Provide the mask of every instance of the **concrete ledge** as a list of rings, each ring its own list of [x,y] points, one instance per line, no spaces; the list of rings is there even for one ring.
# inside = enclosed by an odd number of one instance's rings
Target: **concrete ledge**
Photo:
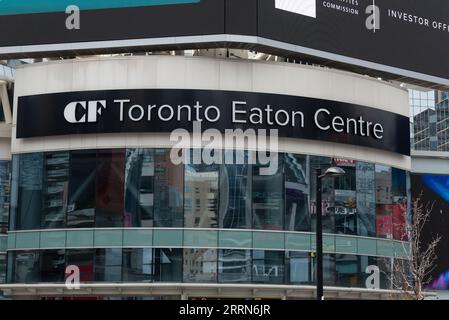
[[[305,285],[265,285],[243,284],[200,284],[194,283],[190,284],[182,283],[99,283],[81,284],[78,290],[68,290],[64,284],[40,283],[38,284],[12,284],[0,285],[0,289],[6,297],[17,299],[37,298],[46,296],[57,297],[110,296],[173,296],[184,299],[196,297],[225,298],[253,298],[276,299],[314,299],[316,295],[316,287]],[[325,287],[325,295],[326,299],[377,300],[397,299],[401,292],[393,290],[377,290],[358,288]],[[429,293],[429,296],[437,294]]]

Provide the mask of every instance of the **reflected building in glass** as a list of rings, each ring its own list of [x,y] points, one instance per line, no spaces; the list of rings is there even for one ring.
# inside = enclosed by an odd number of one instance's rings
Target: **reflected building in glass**
[[[52,236],[79,244],[86,240],[82,236],[93,237],[93,246],[105,246],[112,241],[118,247],[86,249],[74,249],[70,248],[54,250],[14,250],[9,253],[8,283],[63,282],[65,266],[74,264],[80,267],[82,279],[87,282],[136,282],[233,283],[293,284],[313,285],[315,279],[314,269],[313,236],[315,215],[314,168],[337,165],[345,169],[346,176],[336,179],[327,179],[323,189],[323,215],[328,242],[325,258],[326,283],[330,286],[363,287],[366,267],[378,258],[364,249],[361,244],[378,246],[376,239],[404,240],[399,231],[405,226],[407,173],[403,170],[349,159],[320,157],[287,153],[279,155],[279,168],[273,176],[264,177],[259,175],[259,164],[235,165],[167,165],[169,149],[129,149],[121,151],[107,149],[99,151],[56,153],[35,153],[14,156],[16,195],[20,195],[11,213],[12,232],[29,233],[40,229],[41,244],[43,237]],[[67,168],[77,168],[81,158],[85,181],[80,184],[80,176],[69,174]],[[50,216],[48,207],[50,186],[54,205]],[[73,207],[63,205],[71,198]],[[77,210],[91,214],[72,214]],[[114,194],[114,200],[109,201],[107,195]],[[340,255],[340,250],[354,252]],[[385,290],[389,287],[388,282],[383,282]],[[110,182],[103,186],[98,180]],[[132,242],[141,244],[130,248]]]
[[[430,91],[422,88],[409,91],[410,106],[412,115],[411,119],[412,125],[412,149],[418,151],[430,151],[449,152],[449,93],[441,91]]]

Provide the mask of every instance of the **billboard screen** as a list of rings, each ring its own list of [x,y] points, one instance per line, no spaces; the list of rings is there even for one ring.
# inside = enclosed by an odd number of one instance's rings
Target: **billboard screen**
[[[350,62],[352,58],[405,70],[442,78],[449,79],[449,61],[446,57],[449,50],[449,1],[441,0],[431,0],[427,1],[417,0],[268,0],[259,2],[258,36],[311,49],[323,51],[317,54],[330,53],[345,57],[350,59],[337,58],[338,60]],[[436,50],[428,50],[431,48],[439,48]]]
[[[443,0],[218,0],[1,0],[0,5],[0,57],[20,56],[25,57],[38,53],[78,52],[82,50],[93,50],[107,53],[112,48],[154,47],[187,48],[206,46],[246,45],[245,48],[266,49],[286,55],[299,54],[357,67],[449,86],[449,61],[446,57],[449,50],[449,1]]]
[[[432,280],[430,287],[432,289],[449,290],[449,175],[445,176],[441,175],[411,175],[412,189],[412,195],[414,200],[421,196],[421,204],[425,207],[432,208],[430,219],[423,231],[424,233],[423,239],[426,244],[431,241],[437,236],[441,236],[442,238],[436,250],[437,260],[435,264],[435,268],[431,274]]]
[[[184,36],[195,35],[220,34],[224,32],[224,0],[97,0],[1,0],[0,5],[0,30],[3,30],[0,39],[0,47],[61,44],[100,41]],[[78,6],[79,19],[77,19],[76,11],[70,10]],[[73,48],[80,48],[80,43]],[[19,50],[12,48],[11,52]]]

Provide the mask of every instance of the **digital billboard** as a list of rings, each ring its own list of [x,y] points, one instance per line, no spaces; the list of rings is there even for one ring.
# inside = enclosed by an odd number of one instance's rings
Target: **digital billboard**
[[[449,50],[449,1],[443,0],[217,0],[1,0],[0,5],[0,57],[27,57],[45,53],[53,55],[93,51],[98,52],[109,52],[113,49],[132,50],[136,48],[154,48],[163,49],[232,46],[272,51],[287,56],[296,54],[338,63],[340,67],[353,66],[414,79],[449,86],[449,61],[446,57]]]
[[[412,189],[412,196],[414,200],[421,196],[421,204],[426,208],[432,208],[430,218],[423,230],[423,238],[424,244],[429,242],[441,235],[441,240],[437,247],[436,252],[437,258],[434,269],[431,275],[432,280],[429,286],[431,289],[444,290],[449,290],[449,175],[411,175]]]

